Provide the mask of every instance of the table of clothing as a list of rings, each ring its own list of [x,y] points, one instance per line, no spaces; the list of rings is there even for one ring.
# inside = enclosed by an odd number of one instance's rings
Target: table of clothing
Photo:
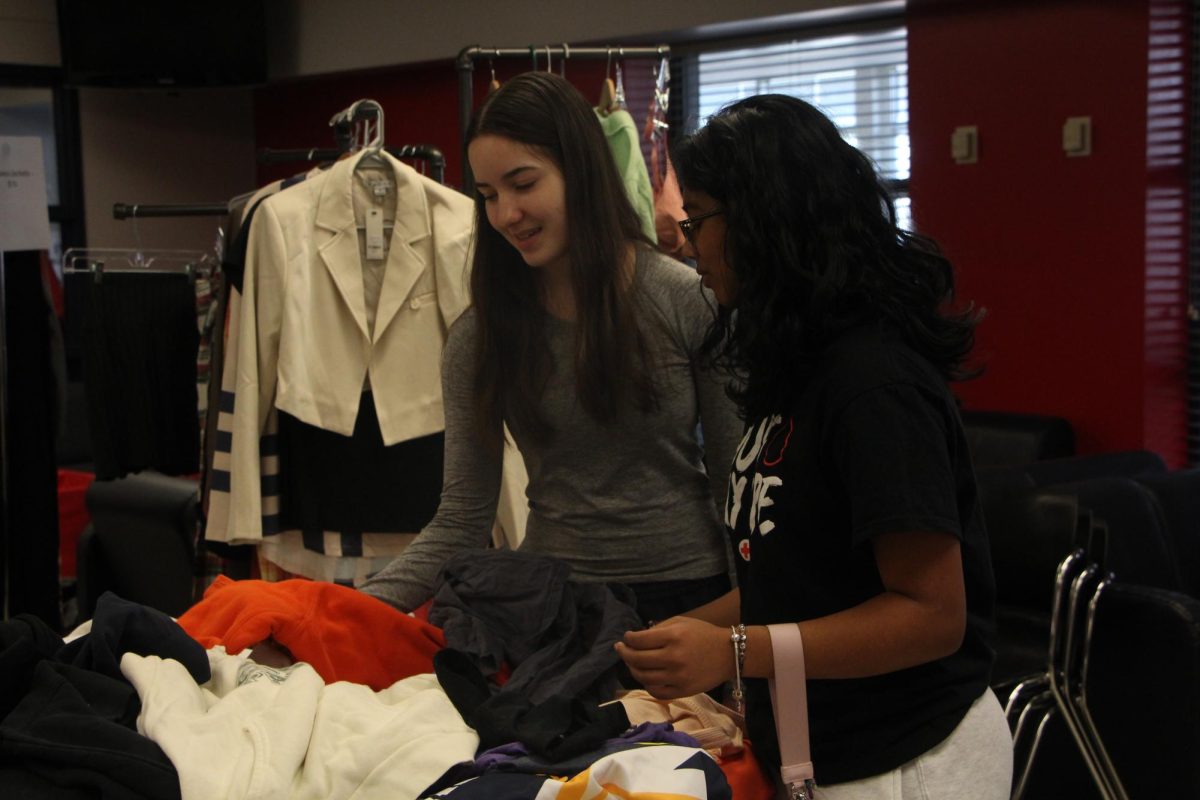
[[[202,600],[177,619],[109,593],[102,596],[93,618],[62,639],[31,614],[0,623],[0,783],[24,797],[235,798],[510,798],[610,796],[603,792],[659,792],[682,798],[771,798],[774,790],[757,766],[736,713],[703,694],[669,702],[620,688],[621,668],[612,644],[639,619],[621,589],[571,581],[569,567],[553,558],[495,549],[450,560],[426,613],[410,616],[349,587],[318,581],[215,580]]]

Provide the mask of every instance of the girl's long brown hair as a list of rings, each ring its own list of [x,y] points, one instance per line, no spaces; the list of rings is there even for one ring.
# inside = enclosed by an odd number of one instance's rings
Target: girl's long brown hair
[[[575,351],[576,387],[579,404],[597,421],[610,422],[626,402],[643,411],[657,407],[647,342],[637,323],[634,298],[620,268],[630,243],[647,242],[626,192],[599,121],[582,94],[564,79],[549,73],[533,72],[517,76],[492,93],[476,112],[467,131],[467,144],[483,134],[500,136],[537,149],[560,167],[565,183],[568,250],[577,311]],[[478,336],[475,365],[476,419],[482,438],[497,451],[501,445],[500,421],[512,420],[543,442],[555,432],[538,407],[552,367],[545,331],[546,313],[541,303],[535,270],[526,265],[519,253],[489,224],[482,196],[475,195],[476,236],[471,281]]]

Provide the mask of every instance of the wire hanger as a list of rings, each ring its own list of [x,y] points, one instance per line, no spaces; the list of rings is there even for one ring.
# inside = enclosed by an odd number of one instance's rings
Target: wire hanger
[[[356,172],[364,168],[383,167],[390,171],[391,165],[384,154],[384,112],[379,103],[370,99],[360,99],[347,108],[333,116],[330,121],[331,126],[344,125],[348,120],[354,127],[353,152],[361,153],[354,167]],[[378,193],[391,191],[392,183],[389,177],[375,182],[370,191]],[[385,232],[394,228],[394,219],[382,219],[381,226]],[[356,224],[357,228],[371,230],[366,222]]]
[[[63,255],[64,273],[91,273],[98,284],[106,273],[165,274],[183,274],[193,281],[199,276],[208,277],[215,270],[216,262],[213,254],[199,250],[181,250],[167,249],[145,250],[139,248],[70,248]]]
[[[669,58],[663,56],[654,72],[654,94],[658,111],[665,117],[669,108],[669,90],[671,75]]]
[[[603,116],[608,116],[612,111],[616,109],[616,86],[611,78],[612,64],[612,48],[608,48],[605,75],[597,105],[597,111]]]
[[[614,102],[615,106],[614,110],[626,108],[626,97],[623,76],[622,63],[624,56],[624,48],[618,48],[618,55],[621,60],[617,62],[615,71],[616,77],[615,85]]]
[[[332,117],[329,124],[335,127],[349,123],[353,128],[352,151],[364,153],[358,162],[357,167],[387,165],[386,159],[381,155],[384,144],[384,112],[379,103],[370,99],[360,99]]]
[[[670,90],[670,70],[669,59],[665,57],[652,69],[653,80],[653,95],[650,109],[643,134],[647,139],[656,139],[664,136],[669,126],[667,115],[669,108]]]
[[[664,55],[652,71],[653,87],[651,100],[642,134],[643,138],[650,143],[647,164],[652,188],[656,194],[662,190],[669,168],[666,140],[669,123],[667,119],[670,95],[670,68],[669,59]]]

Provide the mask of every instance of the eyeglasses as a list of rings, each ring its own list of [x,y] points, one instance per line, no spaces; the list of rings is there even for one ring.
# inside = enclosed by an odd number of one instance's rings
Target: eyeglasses
[[[718,209],[706,213],[693,216],[679,221],[678,224],[685,237],[690,244],[695,247],[695,236],[700,226],[700,222],[710,217],[725,213],[723,209]]]

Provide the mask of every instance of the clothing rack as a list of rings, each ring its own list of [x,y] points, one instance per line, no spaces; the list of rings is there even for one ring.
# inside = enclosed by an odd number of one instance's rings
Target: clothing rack
[[[187,204],[160,204],[156,205],[115,203],[113,207],[113,217],[117,220],[123,220],[133,218],[199,216],[222,216],[229,213],[229,205],[225,202],[219,203]]]
[[[263,148],[258,154],[258,160],[263,163],[275,163],[305,161],[312,162],[332,162],[347,151],[334,148],[282,149]],[[445,183],[445,157],[441,150],[431,145],[417,144],[419,145],[386,146],[383,149],[397,159],[417,159],[425,161],[428,166],[431,177],[439,183]]]
[[[229,203],[173,204],[143,204],[113,203],[113,219],[120,220],[136,218],[202,216],[223,216],[229,213]],[[258,161],[265,163],[275,163],[300,161],[323,162],[333,162],[346,151],[333,148],[281,149],[265,148],[259,152]],[[431,145],[404,145],[399,147],[389,146],[384,148],[392,157],[424,160],[427,164],[432,178],[440,183],[445,183],[445,158],[441,150]]]
[[[475,185],[465,151],[467,130],[473,109],[473,74],[476,60],[527,58],[535,67],[538,58],[545,54],[548,67],[553,58],[561,58],[565,64],[573,58],[590,60],[634,57],[670,58],[670,49],[669,45],[643,46],[632,46],[574,47],[564,43],[557,45],[514,47],[483,47],[475,45],[463,48],[456,58],[459,88],[460,137],[459,145],[463,156],[463,191],[470,195]]]

